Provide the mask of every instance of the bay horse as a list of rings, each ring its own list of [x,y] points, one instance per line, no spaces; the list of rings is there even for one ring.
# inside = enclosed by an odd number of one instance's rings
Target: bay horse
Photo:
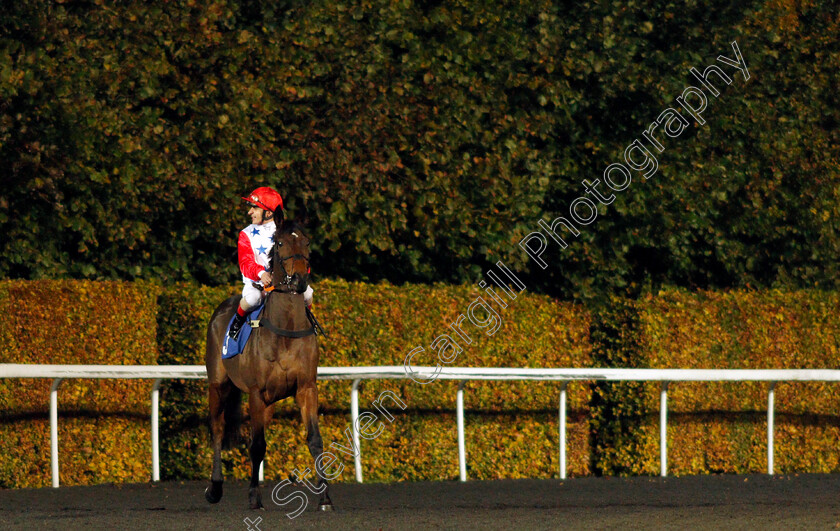
[[[330,511],[332,507],[324,472],[318,469],[323,448],[318,421],[318,393],[316,384],[319,355],[317,338],[307,317],[303,294],[309,283],[309,240],[297,221],[284,221],[277,227],[270,252],[273,290],[267,295],[260,319],[262,326],[254,328],[243,352],[229,360],[221,358],[227,327],[239,303],[240,296],[233,296],[218,306],[211,318],[207,331],[206,364],[209,387],[209,404],[213,451],[211,483],[204,493],[209,503],[217,503],[223,496],[223,481],[221,458],[222,445],[232,442],[239,433],[241,392],[248,393],[251,427],[249,504],[252,509],[262,508],[258,473],[266,452],[265,429],[273,415],[275,402],[294,395],[307,431],[307,444],[315,463],[318,476],[319,508]]]

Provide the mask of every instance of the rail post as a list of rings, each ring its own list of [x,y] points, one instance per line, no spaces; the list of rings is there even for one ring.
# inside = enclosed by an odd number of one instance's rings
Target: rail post
[[[567,382],[563,381],[561,385],[559,407],[559,455],[560,479],[566,479],[566,398]]]
[[[51,450],[51,460],[52,488],[59,488],[59,463],[57,423],[58,422],[57,401],[57,394],[58,388],[62,382],[62,378],[56,378],[52,383],[50,395],[50,428]]]
[[[363,483],[362,469],[361,464],[361,451],[360,436],[358,426],[358,419],[359,415],[358,406],[358,387],[360,383],[361,379],[354,379],[351,388],[351,419],[353,438],[353,443],[355,446],[355,455],[354,459],[356,482]]]
[[[464,381],[460,381],[458,387],[456,404],[457,416],[458,447],[459,455],[460,482],[464,482],[467,480],[466,463],[465,443],[464,422]]]
[[[152,482],[160,482],[159,442],[159,391],[162,380],[159,378],[154,380],[151,393],[151,426],[152,448]]]
[[[660,400],[660,455],[661,453],[660,473],[661,477],[667,477],[667,391],[669,383],[668,381],[663,381],[661,385]]]
[[[770,382],[768,393],[767,435],[768,447],[767,460],[768,474],[773,476],[774,470],[774,390],[776,382]]]

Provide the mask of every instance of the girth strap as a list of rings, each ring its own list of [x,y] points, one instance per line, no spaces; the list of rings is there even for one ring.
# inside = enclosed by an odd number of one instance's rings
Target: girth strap
[[[280,336],[292,338],[300,338],[315,334],[316,332],[314,326],[307,329],[294,331],[282,329],[279,328],[268,320],[269,319],[263,319],[251,320],[249,323],[252,328],[256,328],[263,327]]]

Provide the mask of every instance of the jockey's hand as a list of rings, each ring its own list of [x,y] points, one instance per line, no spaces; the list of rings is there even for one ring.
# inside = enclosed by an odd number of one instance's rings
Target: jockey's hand
[[[271,274],[266,271],[263,271],[260,275],[260,281],[264,287],[268,287],[271,286],[272,282],[272,278]]]

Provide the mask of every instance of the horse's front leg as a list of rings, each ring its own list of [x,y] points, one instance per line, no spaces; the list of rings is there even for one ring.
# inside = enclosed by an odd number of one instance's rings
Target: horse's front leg
[[[263,509],[259,484],[259,470],[265,456],[266,447],[265,434],[265,428],[273,410],[273,408],[267,406],[259,390],[251,390],[249,397],[249,409],[251,420],[251,441],[249,450],[252,469],[249,491],[249,503],[251,509]]]
[[[223,479],[221,461],[221,451],[223,440],[226,420],[224,415],[226,402],[230,397],[231,382],[228,380],[222,384],[210,384],[209,389],[209,399],[210,421],[212,435],[213,457],[211,480],[211,484],[205,491],[205,497],[210,504],[219,502],[223,494]]]
[[[329,496],[329,489],[322,461],[319,459],[323,452],[323,441],[319,430],[318,413],[318,397],[317,388],[314,384],[298,390],[296,394],[296,400],[300,409],[303,421],[307,430],[307,445],[314,460],[318,482],[316,490],[320,495],[319,504],[319,509],[325,511],[333,510],[333,505]]]

